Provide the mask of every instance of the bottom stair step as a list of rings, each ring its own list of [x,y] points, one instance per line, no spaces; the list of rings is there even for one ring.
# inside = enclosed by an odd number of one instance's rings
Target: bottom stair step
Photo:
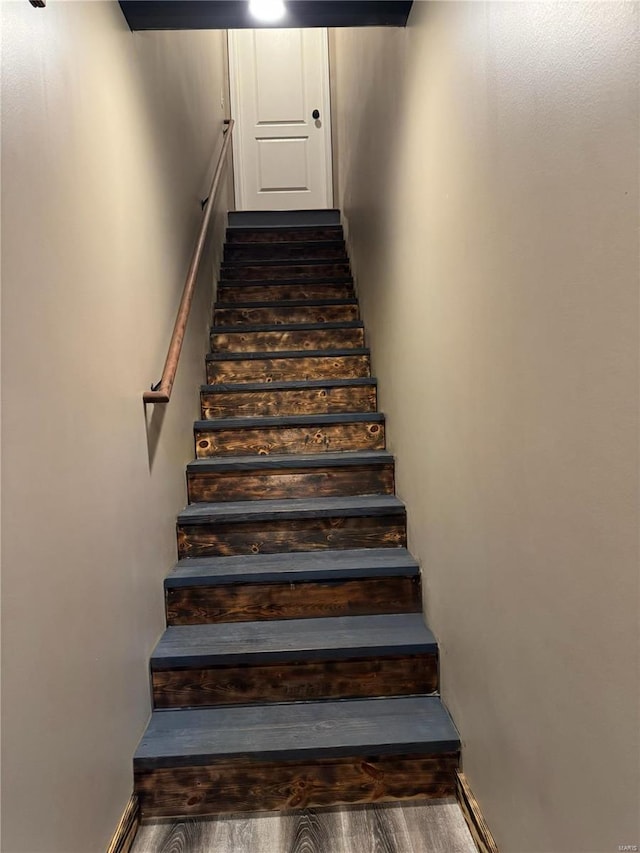
[[[301,703],[154,712],[134,758],[135,790],[139,797],[142,817],[203,815],[239,811],[277,810],[413,798],[438,798],[454,795],[460,743],[457,732],[439,697],[410,697]]]

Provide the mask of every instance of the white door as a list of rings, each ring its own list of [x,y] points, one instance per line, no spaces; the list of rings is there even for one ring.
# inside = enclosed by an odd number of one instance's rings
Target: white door
[[[229,51],[232,117],[237,121],[233,132],[236,205],[238,210],[305,209],[329,208],[332,203],[331,145],[327,29],[265,29],[229,30]]]

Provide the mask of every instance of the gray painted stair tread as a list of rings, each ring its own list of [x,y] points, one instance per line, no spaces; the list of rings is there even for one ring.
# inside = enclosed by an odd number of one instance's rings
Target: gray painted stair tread
[[[365,355],[370,355],[369,347],[357,348],[331,349],[308,350],[249,352],[225,353],[206,353],[206,361],[233,361],[256,360],[270,360],[286,358],[304,358],[315,357],[332,358],[344,356]]]
[[[240,471],[291,469],[317,468],[321,469],[340,466],[385,465],[393,463],[394,457],[389,451],[364,451],[342,451],[331,453],[327,452],[320,454],[283,454],[238,456],[231,459],[211,457],[194,460],[187,465],[188,473],[213,472],[222,473]]]
[[[194,430],[214,432],[212,431],[235,429],[249,429],[253,427],[265,428],[276,427],[316,426],[339,424],[362,423],[384,423],[384,414],[377,412],[355,412],[353,413],[321,414],[313,415],[258,416],[231,418],[223,418],[212,420],[199,420],[194,423]]]
[[[228,213],[228,228],[238,227],[248,229],[253,229],[258,227],[269,228],[279,227],[286,228],[302,226],[340,225],[340,209],[318,209],[316,210],[250,211],[233,211]]]
[[[349,264],[347,257],[339,258],[332,257],[306,258],[288,258],[261,258],[233,260],[224,259],[221,265],[221,275],[223,275],[225,270],[234,270],[243,267],[260,267],[269,268],[287,266],[304,266]]]
[[[171,669],[175,667],[191,667],[250,664],[313,660],[340,660],[367,657],[436,653],[437,645],[432,633],[425,625],[421,613],[351,616],[248,622],[239,622],[168,627],[156,647],[151,658],[152,669]]]
[[[310,276],[303,279],[297,278],[263,279],[225,279],[223,274],[219,280],[219,285],[223,287],[246,287],[282,285],[324,285],[331,286],[349,284],[353,283],[352,275],[337,275],[312,277]]]
[[[261,583],[331,581],[372,577],[411,576],[417,577],[419,573],[418,563],[405,548],[380,548],[376,549],[357,549],[334,551],[319,551],[194,558],[180,560],[165,581],[166,588],[206,585],[222,585],[230,583]]]
[[[206,393],[227,392],[246,392],[257,391],[262,393],[266,390],[302,390],[312,388],[322,388],[368,386],[377,386],[377,378],[363,377],[361,378],[354,378],[303,380],[279,381],[267,383],[263,382],[245,383],[225,383],[201,386],[201,391]]]
[[[273,499],[222,503],[196,503],[188,506],[178,516],[178,524],[184,526],[211,523],[262,521],[285,519],[344,517],[365,517],[395,515],[404,515],[405,509],[404,504],[393,495],[374,495],[372,496],[336,497],[277,500]]]
[[[341,223],[334,223],[322,225],[312,224],[281,225],[277,224],[256,226],[246,225],[240,225],[231,227],[227,226],[227,238],[226,245],[242,245],[242,241],[237,241],[229,238],[238,233],[249,232],[297,232],[301,235],[307,236],[315,231],[320,230],[326,231],[329,236],[318,238],[322,240],[327,239],[336,239],[344,241],[344,230]],[[307,242],[314,242],[313,237]]]
[[[337,240],[344,242],[344,229],[341,223],[334,223],[322,225],[301,223],[293,225],[286,225],[274,224],[255,226],[247,225],[227,226],[225,245],[233,246],[242,245],[252,245],[255,241],[239,241],[234,238],[238,233],[253,233],[268,234],[273,232],[277,234],[284,232],[294,232],[307,238],[304,242],[312,243],[316,241]],[[326,235],[315,238],[311,235],[319,230],[324,231]],[[274,241],[279,244],[283,241]],[[293,243],[301,241],[292,240]]]
[[[298,248],[324,246],[328,246],[332,247],[339,246],[345,247],[345,240],[339,237],[331,238],[326,238],[308,241],[278,241],[276,245],[269,248],[276,254],[282,249]],[[256,247],[264,248],[270,246],[270,243],[260,242],[246,242],[242,243],[226,243],[225,250],[230,249],[234,250],[239,247],[243,249],[247,248]],[[253,229],[244,229],[248,231]]]
[[[294,760],[306,758],[416,754],[435,754],[459,750],[459,736],[438,696],[414,696],[363,700],[347,700],[286,704],[274,704],[221,708],[154,712],[134,757],[134,766],[137,770],[158,767],[204,765],[214,760],[241,757],[253,760]]]
[[[274,267],[332,265],[348,265],[349,261],[345,258],[323,257],[325,258],[301,258],[281,257],[264,258],[244,259],[236,261],[222,260],[221,269],[235,269],[246,266],[251,267]],[[277,251],[273,254],[277,255]]]
[[[354,329],[365,328],[362,320],[354,320],[352,321],[342,321],[319,323],[299,323],[236,325],[226,326],[214,325],[211,329],[212,334],[244,334],[248,332],[254,332],[273,331],[277,332],[296,331],[334,330],[343,329]]]
[[[303,307],[315,307],[353,305],[357,305],[359,301],[355,298],[329,298],[323,300],[319,299],[305,300],[284,300],[262,301],[234,302],[226,302],[220,301],[215,303],[214,309],[230,309],[234,310],[246,308],[280,308]]]

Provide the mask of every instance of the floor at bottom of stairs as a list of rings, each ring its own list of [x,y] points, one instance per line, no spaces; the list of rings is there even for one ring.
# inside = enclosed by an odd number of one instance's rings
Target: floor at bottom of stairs
[[[478,853],[457,802],[450,799],[420,803],[393,803],[370,806],[354,806],[283,813],[265,813],[253,815],[228,815],[219,818],[153,822],[141,825],[130,853],[427,853]]]

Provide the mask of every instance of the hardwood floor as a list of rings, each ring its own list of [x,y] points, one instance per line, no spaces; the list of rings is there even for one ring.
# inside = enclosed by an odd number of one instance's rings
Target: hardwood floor
[[[456,800],[441,800],[423,804],[397,803],[363,807],[346,807],[279,814],[275,813],[170,822],[166,821],[147,823],[140,828],[130,853],[478,853]]]

